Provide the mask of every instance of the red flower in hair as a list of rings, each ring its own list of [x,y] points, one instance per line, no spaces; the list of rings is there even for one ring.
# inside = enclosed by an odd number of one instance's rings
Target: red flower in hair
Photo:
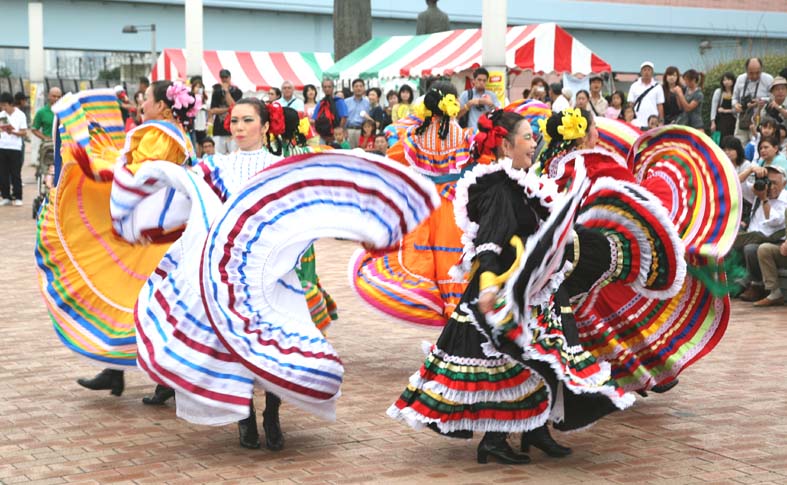
[[[231,120],[232,112],[234,105],[234,104],[230,106],[228,111],[224,119],[223,124],[225,131],[230,132],[231,132]]]
[[[285,130],[285,121],[282,106],[278,102],[274,102],[268,105],[269,117],[269,132],[275,136],[279,136],[283,134]]]
[[[479,118],[478,123],[479,132],[475,135],[474,142],[478,148],[478,152],[482,155],[492,154],[497,147],[499,147],[503,139],[508,135],[508,131],[503,126],[494,126],[492,121],[488,115],[484,115]]]

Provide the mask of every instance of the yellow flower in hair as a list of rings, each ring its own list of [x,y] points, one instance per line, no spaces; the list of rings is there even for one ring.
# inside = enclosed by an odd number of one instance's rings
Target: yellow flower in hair
[[[305,136],[308,136],[310,129],[310,122],[308,118],[304,117],[299,120],[298,128],[298,132]]]
[[[427,118],[432,116],[432,112],[426,108],[423,102],[418,102],[413,109],[413,113],[419,118],[423,120]]]
[[[582,115],[580,109],[569,109],[571,108],[563,110],[562,115],[561,126],[558,127],[558,132],[562,135],[564,140],[573,140],[583,138],[586,134],[588,122]]]
[[[460,110],[460,106],[458,100],[454,94],[445,94],[438,104],[439,109],[446,115],[450,117],[456,117]]]
[[[537,121],[539,128],[539,132],[540,136],[544,139],[547,144],[549,144],[551,140],[551,136],[549,134],[547,130],[547,119],[543,118],[539,118]]]

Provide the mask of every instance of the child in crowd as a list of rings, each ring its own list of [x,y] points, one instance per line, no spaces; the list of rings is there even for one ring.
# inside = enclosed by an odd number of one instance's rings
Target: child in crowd
[[[634,109],[632,105],[626,104],[622,109],[619,118],[620,119],[630,124],[635,120],[636,114]]]
[[[648,129],[653,129],[658,127],[659,125],[659,120],[658,115],[650,115],[648,118]]]
[[[344,128],[340,126],[334,128],[333,135],[333,140],[334,144],[331,145],[335,148],[348,149],[352,149],[349,143],[346,139],[346,134]]]
[[[374,143],[376,132],[376,124],[374,120],[365,119],[361,126],[361,132],[358,143],[358,148],[368,151],[374,149]]]
[[[625,99],[625,95],[620,91],[615,91],[611,96],[609,105],[607,109],[604,114],[604,117],[612,119],[618,119],[620,115]]]
[[[754,132],[750,141],[745,148],[745,159],[752,161],[756,161],[760,159],[758,151],[759,144],[762,139],[766,137],[773,137],[777,138],[777,142],[779,142],[779,125],[773,118],[764,118],[760,124],[758,129]],[[776,145],[780,147],[780,142]]]
[[[384,134],[377,134],[374,138],[374,142],[373,149],[368,151],[372,152],[370,153],[375,153],[381,155],[385,155],[387,151],[388,147],[388,143],[387,138]]]

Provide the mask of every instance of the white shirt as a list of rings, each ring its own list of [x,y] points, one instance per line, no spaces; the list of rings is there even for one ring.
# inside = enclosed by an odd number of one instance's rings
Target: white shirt
[[[787,191],[783,190],[777,199],[769,199],[770,211],[770,217],[765,220],[762,204],[754,201],[757,207],[753,213],[748,227],[747,232],[760,232],[766,236],[770,236],[776,232],[785,228],[785,210],[787,207]],[[743,183],[742,188],[745,198],[751,189],[748,184]]]
[[[5,118],[7,123],[10,123],[14,131],[27,130],[27,121],[23,112],[15,107],[13,112],[9,115],[5,110],[0,111],[0,119]],[[20,152],[22,148],[23,138],[3,131],[0,134],[0,149],[19,150]]]
[[[553,101],[552,108],[552,112],[561,112],[566,109],[570,107],[570,103],[566,97],[561,94]]]
[[[657,81],[653,78],[649,84],[643,83],[641,77],[631,85],[627,98],[628,102],[633,104],[639,96],[652,86],[655,85],[642,100],[639,106],[639,109],[635,111],[636,116],[632,123],[635,127],[648,127],[648,118],[652,115],[658,116],[658,104],[664,104],[664,93],[662,87],[658,85]]]
[[[298,98],[297,96],[293,95],[291,99],[287,100],[282,97],[278,102],[284,107],[288,107],[300,112],[304,112],[304,105],[303,101]]]

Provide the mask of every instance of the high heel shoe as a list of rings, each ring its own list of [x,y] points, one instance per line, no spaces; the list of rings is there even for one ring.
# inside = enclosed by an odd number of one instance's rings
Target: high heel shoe
[[[109,369],[105,369],[91,379],[81,378],[77,380],[78,384],[86,388],[93,390],[110,390],[112,395],[121,396],[124,390],[124,372],[120,370]]]
[[[143,404],[148,405],[164,405],[167,400],[175,396],[175,390],[160,384],[157,384],[153,396],[149,397],[144,397],[142,400]]]
[[[479,464],[487,464],[490,456],[495,458],[499,463],[506,464],[526,464],[531,462],[529,456],[516,453],[510,446],[506,439],[507,433],[487,432],[479,444],[477,451],[477,460]]]
[[[279,416],[279,409],[281,402],[279,397],[267,391],[266,396],[266,407],[263,413],[263,429],[265,433],[265,445],[267,449],[274,451],[279,451],[283,449],[284,445],[284,438],[281,430]]]
[[[560,445],[552,438],[546,425],[522,434],[521,443],[521,450],[528,453],[530,445],[539,449],[551,457],[564,457],[570,455],[572,452],[571,448]]]
[[[250,407],[250,416],[238,422],[239,434],[239,439],[241,447],[252,449],[260,449],[260,443],[256,419],[256,415],[253,403],[253,400]]]

